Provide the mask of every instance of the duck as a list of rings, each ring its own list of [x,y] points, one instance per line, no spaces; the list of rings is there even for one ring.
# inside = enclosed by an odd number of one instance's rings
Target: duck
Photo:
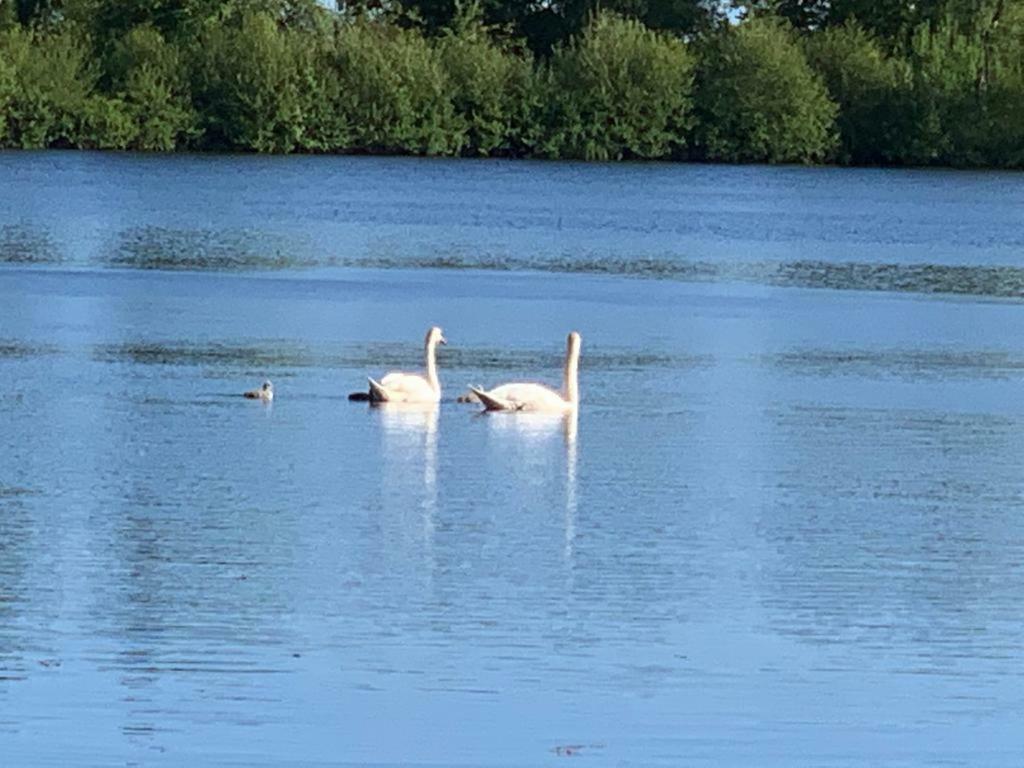
[[[517,382],[504,384],[488,390],[473,386],[468,388],[480,400],[486,411],[570,412],[576,410],[579,404],[578,369],[581,344],[581,335],[573,330],[567,337],[566,355],[563,373],[563,385],[561,391],[536,383]]]
[[[378,381],[368,376],[369,390],[364,398],[361,393],[350,394],[350,399],[359,400],[365,399],[374,404],[389,403],[439,403],[441,396],[441,388],[437,373],[436,356],[437,345],[446,345],[447,342],[440,327],[434,326],[427,331],[424,342],[425,366],[425,374],[401,372],[389,372]]]
[[[259,389],[247,391],[243,393],[243,397],[250,399],[258,399],[264,402],[269,402],[273,401],[274,395],[273,386],[271,380],[266,380]]]

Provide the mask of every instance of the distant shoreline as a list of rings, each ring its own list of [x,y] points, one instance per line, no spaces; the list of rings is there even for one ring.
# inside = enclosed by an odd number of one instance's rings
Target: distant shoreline
[[[642,158],[626,158],[610,160],[589,160],[578,158],[559,158],[523,155],[496,155],[480,156],[398,153],[378,153],[358,150],[327,152],[300,151],[280,152],[259,152],[252,150],[224,148],[184,148],[168,150],[110,149],[57,146],[41,148],[0,147],[0,155],[63,153],[132,157],[198,157],[308,158],[399,159],[477,163],[497,162],[581,165],[590,167],[639,165],[666,166],[765,167],[794,169],[908,171],[947,171],[967,173],[989,172],[1014,175],[1024,172],[1024,166],[1013,167],[976,165],[906,164],[861,164],[830,162],[807,162],[723,161],[704,159]]]

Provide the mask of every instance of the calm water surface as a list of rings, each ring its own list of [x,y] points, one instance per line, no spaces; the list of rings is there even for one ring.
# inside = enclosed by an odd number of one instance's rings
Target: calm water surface
[[[1024,761],[1024,176],[993,173],[242,157],[145,157],[56,153],[0,155],[0,762],[4,765],[306,766],[324,765],[921,766],[1012,766]],[[558,382],[565,332],[584,334],[579,421],[483,415],[453,399],[466,385],[526,377]],[[439,360],[446,397],[436,413],[376,411],[344,399],[374,372],[420,365],[420,338],[436,322],[450,339]],[[279,395],[271,408],[237,396],[269,376]]]

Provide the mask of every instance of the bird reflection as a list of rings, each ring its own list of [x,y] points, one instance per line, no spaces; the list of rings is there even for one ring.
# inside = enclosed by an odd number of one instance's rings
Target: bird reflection
[[[578,498],[577,493],[577,444],[578,412],[574,410],[563,416],[563,427],[566,453],[566,498],[564,555],[567,562],[571,564],[573,560]]]
[[[546,457],[541,449],[544,443],[561,433],[565,452],[565,495],[563,556],[570,567],[573,560],[578,500],[577,462],[578,446],[578,413],[573,410],[565,413],[523,412],[481,414],[481,418],[486,418],[493,434],[514,435],[533,476],[540,471],[540,466],[530,467],[534,462],[546,463]]]
[[[379,403],[372,408],[379,414],[382,426],[383,486],[393,493],[397,491],[407,498],[400,499],[395,508],[407,514],[418,507],[421,515],[421,536],[425,557],[432,561],[433,540],[438,502],[437,466],[437,451],[439,407],[436,403]],[[431,574],[432,568],[428,567],[425,572]],[[420,483],[414,482],[416,477],[421,479]],[[415,472],[420,465],[423,471]]]

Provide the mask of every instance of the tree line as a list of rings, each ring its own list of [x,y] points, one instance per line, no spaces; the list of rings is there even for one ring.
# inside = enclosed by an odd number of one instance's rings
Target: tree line
[[[564,158],[596,160],[629,159],[1024,167],[1024,0],[756,0],[741,7],[700,0],[570,0],[540,4],[523,0],[483,0],[466,6],[458,0],[362,0],[333,9],[312,0],[0,0],[0,147],[69,147],[166,151],[186,149],[273,152],[416,154]]]

